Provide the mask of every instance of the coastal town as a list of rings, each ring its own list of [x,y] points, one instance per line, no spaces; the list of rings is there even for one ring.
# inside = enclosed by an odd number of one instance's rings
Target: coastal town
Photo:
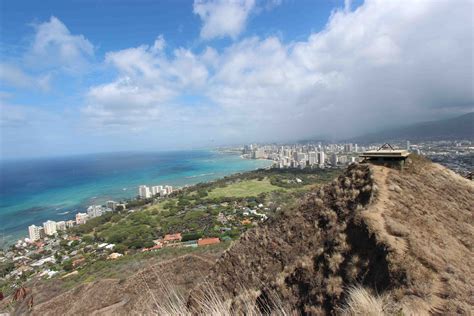
[[[42,226],[30,225],[28,228],[29,238],[25,238],[23,242],[35,242],[48,236],[53,236],[60,231],[66,231],[66,229],[74,227],[76,225],[83,225],[89,220],[103,215],[109,212],[117,211],[126,209],[126,203],[120,203],[110,200],[105,203],[105,205],[92,205],[88,207],[85,213],[78,212],[75,216],[75,220],[57,221],[47,220]],[[162,185],[149,187],[145,185],[140,185],[138,189],[138,199],[143,200],[153,198],[157,198],[157,199],[166,197],[173,192],[173,187],[169,185],[161,186]]]
[[[98,262],[117,260],[142,253],[152,253],[170,249],[190,249],[215,245],[228,242],[239,237],[245,230],[267,220],[279,212],[283,204],[292,200],[295,188],[309,188],[312,184],[331,180],[335,174],[331,171],[311,171],[295,170],[295,173],[285,173],[272,169],[234,175],[208,183],[176,189],[171,186],[139,186],[137,198],[126,203],[118,203],[110,200],[103,205],[90,205],[85,212],[76,213],[75,220],[59,221],[46,220],[42,226],[33,225],[29,226],[29,237],[20,240],[0,253],[0,274],[5,284],[13,285],[13,289],[32,277],[49,279],[53,277],[70,278]],[[242,192],[242,187],[247,188]]]
[[[265,159],[273,161],[272,168],[283,169],[297,168],[301,169],[310,168],[342,168],[351,163],[359,162],[361,153],[368,150],[377,150],[383,144],[361,145],[354,143],[327,143],[318,142],[314,143],[281,145],[269,144],[252,144],[232,149],[241,153],[243,159]],[[466,177],[472,177],[472,160],[474,153],[474,148],[472,142],[467,140],[449,141],[439,141],[421,142],[414,144],[408,140],[404,143],[394,143],[395,148],[402,148],[414,153],[423,155],[446,166],[456,172]],[[32,225],[28,227],[29,238],[23,240],[27,242],[35,242],[47,236],[51,236],[74,226],[84,224],[90,219],[98,217],[108,212],[126,209],[126,203],[121,203],[114,201],[108,201],[103,205],[90,205],[85,212],[80,212],[75,215],[75,219],[60,221],[47,220],[42,226]],[[157,185],[153,186],[141,185],[138,188],[137,200],[157,199],[166,197],[173,193],[173,187],[169,185]]]
[[[241,152],[242,158],[249,159],[265,159],[273,161],[272,168],[283,169],[302,168],[342,168],[351,163],[359,162],[359,156],[361,152],[378,149],[381,144],[375,144],[364,146],[353,143],[346,143],[338,144],[318,142],[314,143],[281,145],[269,144],[250,144],[234,149]],[[395,143],[396,148],[402,148],[414,153],[424,155],[433,160],[442,164],[466,177],[472,177],[472,160],[474,149],[472,142],[464,140],[454,141],[441,141],[421,142],[413,144],[408,140],[404,143]],[[32,225],[28,226],[28,237],[23,242],[35,242],[48,236],[52,236],[59,232],[64,231],[75,226],[84,224],[89,220],[110,212],[125,210],[128,205],[111,200],[102,205],[90,205],[85,211],[76,214],[74,219],[59,221],[46,220],[42,226]],[[173,193],[173,187],[169,185],[157,185],[153,186],[139,185],[136,199],[143,201],[154,198],[158,199],[167,197]]]

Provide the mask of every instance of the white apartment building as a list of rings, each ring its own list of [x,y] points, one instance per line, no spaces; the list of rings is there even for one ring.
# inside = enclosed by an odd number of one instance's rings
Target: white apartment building
[[[318,156],[316,152],[309,152],[309,164],[312,165],[318,164]]]
[[[161,186],[155,186],[151,187],[151,192],[153,196],[160,194],[163,190],[163,186],[159,185]]]
[[[318,162],[320,166],[323,166],[325,163],[326,158],[325,156],[325,152],[321,151],[322,152],[318,152]]]
[[[112,201],[107,201],[106,203],[106,207],[112,210],[115,210],[117,205],[118,205],[118,203],[114,201],[110,200]]]
[[[161,185],[148,187],[145,185],[140,185],[139,188],[139,194],[140,198],[150,198],[157,195],[164,196],[165,196],[173,192],[173,187],[168,185],[164,186]]]
[[[69,221],[66,221],[66,227],[69,228],[73,227],[75,225],[75,221],[71,220],[67,220]]]
[[[103,207],[100,205],[92,205],[88,207],[87,212],[88,218],[94,218],[100,216],[104,213]]]
[[[76,216],[76,224],[78,225],[85,224],[89,218],[87,213],[77,213]]]
[[[40,226],[32,225],[28,227],[29,231],[29,239],[32,241],[36,241],[40,239],[41,237],[41,231],[42,227]]]
[[[54,221],[48,220],[48,221],[43,223],[43,226],[45,234],[49,236],[54,235],[57,231],[56,222]]]
[[[139,194],[140,198],[149,198],[151,197],[151,193],[150,188],[145,185],[140,185],[139,188]]]
[[[62,231],[66,230],[66,222],[64,221],[58,221],[60,222],[56,222],[56,228],[58,231]]]

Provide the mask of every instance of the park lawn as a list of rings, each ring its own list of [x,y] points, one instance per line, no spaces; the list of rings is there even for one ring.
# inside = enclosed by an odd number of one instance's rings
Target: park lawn
[[[161,201],[157,203],[147,207],[144,209],[145,211],[153,213],[154,212],[160,212],[164,210],[164,209],[163,205],[167,202],[163,201]]]
[[[222,188],[216,188],[212,190],[208,193],[208,198],[231,197],[244,197],[257,196],[262,193],[266,193],[277,190],[281,190],[282,188],[275,186],[271,184],[268,178],[264,178],[264,179],[260,181],[257,179],[241,181],[227,186]]]

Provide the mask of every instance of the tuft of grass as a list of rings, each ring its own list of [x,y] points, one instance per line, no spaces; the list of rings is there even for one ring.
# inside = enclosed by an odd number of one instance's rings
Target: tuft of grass
[[[154,304],[152,310],[148,311],[152,314],[171,316],[177,315],[182,316],[200,315],[223,316],[229,316],[242,314],[250,316],[277,315],[285,316],[296,314],[284,305],[280,297],[275,294],[270,295],[267,302],[268,306],[262,306],[262,302],[258,303],[253,299],[250,291],[241,285],[242,293],[250,293],[241,298],[244,303],[238,310],[233,307],[230,300],[227,300],[224,293],[208,282],[205,282],[201,288],[198,296],[194,296],[194,304],[190,305],[186,297],[181,294],[170,282],[162,278],[161,274],[153,268],[153,272],[157,278],[157,282],[159,285],[159,297],[158,293],[151,290],[145,278],[142,279],[142,285],[145,290],[145,295],[149,297]]]
[[[368,292],[365,288],[358,286],[353,286],[348,289],[347,293],[348,297],[344,305],[340,309],[340,315],[349,315],[353,316],[358,315],[372,316],[376,316],[385,315],[384,308],[387,298],[383,296],[375,296]]]

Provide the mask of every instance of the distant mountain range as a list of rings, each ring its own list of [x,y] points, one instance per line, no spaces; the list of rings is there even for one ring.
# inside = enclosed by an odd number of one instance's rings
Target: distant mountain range
[[[474,140],[474,111],[455,118],[418,123],[410,125],[379,131],[355,137],[348,140],[348,141],[358,143],[371,143],[389,141],[405,140],[416,141],[443,140],[452,140],[457,139]]]

